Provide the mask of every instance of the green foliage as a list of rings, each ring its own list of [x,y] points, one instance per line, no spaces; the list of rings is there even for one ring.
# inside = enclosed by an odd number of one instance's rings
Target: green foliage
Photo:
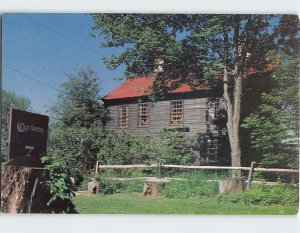
[[[189,164],[192,162],[191,149],[194,141],[193,138],[188,137],[185,133],[176,131],[166,131],[161,134],[160,137],[154,137],[148,144],[149,148],[147,148],[149,152],[149,159],[151,162],[160,161],[165,164]]]
[[[122,132],[118,134],[107,132],[101,143],[102,146],[98,154],[97,158],[100,164],[130,164],[132,161],[134,156],[131,150],[131,146],[135,143],[136,138],[132,135],[125,132]]]
[[[275,31],[271,22],[275,16],[269,15],[210,15],[188,14],[91,14],[94,20],[93,31],[95,37],[99,37],[103,38],[102,47],[125,47],[124,51],[117,56],[113,56],[109,58],[104,58],[105,63],[109,69],[115,69],[122,64],[126,64],[125,77],[133,77],[152,73],[155,66],[155,60],[159,58],[164,60],[164,74],[154,85],[154,92],[161,92],[163,89],[174,88],[182,82],[193,84],[207,80],[211,80],[221,69],[220,64],[225,64],[233,67],[235,60],[234,49],[238,46],[243,49],[240,60],[245,68],[252,66],[262,66],[266,53],[275,45],[274,35]],[[294,27],[296,29],[295,23],[290,25],[291,29],[283,31],[280,27],[276,32],[276,38],[284,38],[283,35],[288,33],[292,37],[295,33]],[[288,19],[279,21],[283,23],[289,21],[297,21],[291,17]],[[224,43],[225,32],[228,37],[228,43]],[[236,35],[236,25],[239,24],[240,30]],[[175,81],[172,86],[165,85],[170,81]],[[245,60],[246,52],[252,55]],[[192,72],[193,76],[191,81],[188,78]],[[281,17],[276,16],[278,20]],[[242,40],[243,44],[239,44]]]
[[[51,199],[49,200],[48,204],[50,204],[58,199],[70,199],[72,196],[71,186],[69,180],[69,175],[67,171],[65,162],[63,159],[59,160],[55,159],[55,160],[47,156],[43,156],[41,161],[45,164],[45,168],[48,169],[49,173],[49,179],[47,183],[49,190],[52,195]]]
[[[199,72],[203,73],[203,66],[201,57],[205,55],[207,45],[210,41],[202,41],[202,45],[190,42],[194,40],[199,40],[200,35],[191,35],[190,31],[192,27],[203,26],[203,16],[197,15],[170,15],[166,14],[162,15],[156,14],[92,14],[95,22],[93,27],[95,36],[103,35],[105,40],[102,44],[103,47],[126,46],[126,50],[118,56],[113,56],[109,59],[104,59],[105,64],[112,70],[122,64],[126,64],[125,76],[128,77],[136,76],[138,74],[147,74],[152,73],[155,59],[160,58],[164,59],[165,64],[172,64],[172,67],[165,66],[166,71],[172,71],[175,77],[187,77],[188,72],[192,72],[200,76]],[[180,40],[179,32],[186,32],[186,36]],[[210,32],[207,32],[206,38],[214,32],[214,28],[210,28]],[[181,63],[177,58],[182,58]],[[185,65],[188,71],[184,69]],[[164,85],[159,87],[165,88]]]
[[[168,183],[162,192],[163,195],[168,198],[189,198],[193,197],[210,196],[215,195],[217,191],[217,182],[203,182],[197,181],[199,182],[191,181],[187,182],[181,181],[173,181],[169,183]]]
[[[143,188],[144,181],[133,180],[121,181],[114,180],[102,179],[101,182],[100,192],[104,194],[109,194],[118,193],[122,192],[123,193],[142,192]]]
[[[10,113],[10,109],[13,108],[21,110],[29,110],[30,108],[30,100],[26,97],[17,95],[17,94],[12,91],[6,90],[2,90],[2,99],[1,112],[2,116],[1,121],[1,162],[5,162],[7,160],[8,154],[8,137]]]
[[[96,156],[98,151],[101,146],[101,140],[104,136],[104,132],[100,129],[104,126],[93,123],[90,128],[82,127],[73,125],[68,127],[64,126],[65,125],[59,126],[57,123],[52,129],[49,140],[49,146],[48,152],[53,158],[57,159],[64,158],[68,166],[72,168],[71,175],[75,178],[79,178],[85,173],[87,169],[94,167],[97,159]]]
[[[251,187],[250,191],[245,191],[238,193],[233,193],[221,194],[218,198],[218,202],[226,202],[239,203],[259,205],[273,205],[275,204],[287,206],[297,206],[299,202],[299,196],[298,189],[296,188],[289,187],[283,184],[278,183],[278,184],[274,186],[260,185]]]
[[[79,126],[89,128],[92,124],[96,122],[104,124],[107,122],[108,118],[107,113],[101,101],[100,91],[101,91],[99,82],[96,73],[90,68],[84,68],[86,69],[81,69],[75,74],[67,74],[68,80],[62,84],[60,92],[58,96],[58,100],[57,104],[53,105],[50,110],[53,117],[57,119],[66,126]]]
[[[251,142],[252,147],[256,149],[256,153],[260,153],[261,157],[260,165],[268,167],[279,167],[298,168],[298,149],[299,127],[299,120],[298,116],[299,110],[299,86],[297,85],[299,77],[299,60],[285,55],[271,54],[270,57],[276,66],[276,68],[272,75],[272,79],[276,85],[274,89],[269,93],[263,93],[262,98],[262,102],[257,112],[249,115],[241,126],[250,130]]]
[[[42,161],[46,168],[49,176],[46,182],[46,184],[51,195],[51,196],[47,204],[57,213],[66,212],[72,212],[73,204],[72,206],[71,199],[74,195],[72,184],[70,179],[70,175],[69,170],[66,166],[66,163],[62,157],[59,161],[58,159],[54,159],[48,156],[43,156]]]
[[[119,192],[120,192],[120,190],[124,185],[123,183],[114,181],[101,180],[100,193],[105,194],[113,194]]]
[[[189,164],[191,161],[191,148],[193,139],[180,132],[165,132],[157,136],[142,136],[144,135],[136,136],[123,132],[116,134],[107,132],[104,139],[101,142],[101,148],[98,154],[98,161],[102,164],[120,164],[143,163],[156,163],[160,161],[165,164]]]
[[[65,160],[67,166],[71,167],[71,175],[75,178],[80,178],[89,168],[93,168],[97,159],[97,154],[101,146],[101,141],[105,134],[104,130],[104,126],[108,119],[108,114],[101,102],[101,97],[99,96],[100,88],[95,72],[89,68],[80,70],[75,75],[71,74],[67,76],[68,80],[62,84],[62,88],[59,94],[58,103],[51,107],[52,116],[56,119],[50,126],[50,132],[48,153],[55,159],[60,160],[61,158]]]
[[[216,180],[222,178],[224,175],[217,174],[205,172],[193,172],[190,174],[183,177],[187,180],[178,180],[167,183],[165,187],[162,192],[163,195],[168,198],[181,198],[202,197],[211,197],[217,194],[218,190],[218,185]]]

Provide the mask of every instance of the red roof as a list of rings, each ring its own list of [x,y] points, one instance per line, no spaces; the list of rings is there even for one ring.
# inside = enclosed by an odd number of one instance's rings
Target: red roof
[[[104,100],[118,99],[134,97],[148,96],[151,91],[151,86],[156,78],[152,75],[151,75],[147,77],[140,77],[128,80],[103,97]],[[182,84],[181,86],[171,91],[170,93],[182,93],[191,92],[195,90],[206,90],[210,89],[206,86],[203,86],[193,89],[187,84]]]

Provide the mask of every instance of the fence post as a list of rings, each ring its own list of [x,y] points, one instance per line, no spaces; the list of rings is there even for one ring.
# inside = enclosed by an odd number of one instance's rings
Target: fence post
[[[100,162],[96,161],[95,174],[94,173],[95,178],[98,172],[98,169],[99,163]]]
[[[256,165],[256,162],[253,161],[251,164],[251,165],[248,176],[248,180],[246,189],[249,190],[250,188],[252,177],[254,169]]]
[[[158,179],[161,179],[161,160],[159,160],[158,165]]]

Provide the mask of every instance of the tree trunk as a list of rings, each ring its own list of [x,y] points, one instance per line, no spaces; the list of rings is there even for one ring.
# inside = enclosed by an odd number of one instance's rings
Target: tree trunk
[[[44,169],[38,169],[27,167],[5,166],[1,179],[1,212],[6,213],[43,213],[48,212],[47,202],[50,198],[50,195],[47,189],[44,181],[46,174]]]
[[[227,127],[228,133],[230,146],[231,150],[231,165],[235,167],[240,167],[241,165],[241,153],[239,139],[239,135],[240,115],[240,107],[242,88],[242,84],[240,79],[235,85],[234,98],[235,102],[234,107],[234,112],[232,102],[229,95],[228,84],[228,72],[226,68],[225,67],[224,74],[224,97],[226,101],[227,105],[227,118],[228,116]],[[240,177],[241,175],[241,171],[233,171],[233,176],[237,176]]]
[[[163,189],[166,182],[166,181],[161,179],[157,179],[155,180],[149,180],[144,183],[143,192],[143,196],[150,195],[156,196],[160,195],[162,189]]]
[[[228,67],[228,55],[229,51],[228,38],[228,29],[226,23],[224,29],[224,55],[225,65],[223,81],[224,81],[224,97],[226,101],[227,105],[227,116],[228,120],[227,123],[227,127],[230,145],[231,151],[231,166],[241,167],[241,154],[239,136],[240,119],[241,109],[242,83],[242,74],[239,63],[239,33],[240,21],[239,16],[235,16],[234,37],[233,35],[234,43],[234,71],[233,69],[234,77],[234,87],[232,99],[230,96],[230,91],[228,87],[229,80]],[[241,171],[233,171],[233,177],[241,177]]]

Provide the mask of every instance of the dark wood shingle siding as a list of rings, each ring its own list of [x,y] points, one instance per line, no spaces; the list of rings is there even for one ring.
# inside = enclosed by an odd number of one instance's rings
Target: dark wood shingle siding
[[[190,134],[195,134],[200,132],[202,133],[206,133],[206,127],[207,129],[206,122],[206,106],[207,98],[203,98],[199,99],[188,99],[184,100],[183,109],[184,107],[184,125],[190,128]]]
[[[171,100],[160,101],[155,103],[147,102],[142,103],[149,103],[150,122],[149,127],[138,127],[138,107],[139,103],[135,100],[129,100],[128,102],[124,101],[119,103],[115,101],[113,105],[106,104],[106,105],[110,112],[111,120],[107,126],[108,129],[119,132],[124,130],[124,131],[138,135],[141,134],[156,134],[160,132],[164,129],[170,127]],[[193,135],[197,133],[207,133],[207,124],[206,120],[207,108],[207,104],[208,98],[192,98],[188,99],[177,99],[183,101],[183,125],[189,128],[188,134]],[[129,108],[129,123],[128,128],[124,129],[120,129],[118,126],[118,116],[119,106],[123,105],[127,105]]]
[[[171,105],[170,101],[159,101],[161,102],[154,103],[150,108],[150,133],[154,134],[158,133],[164,129],[170,126],[170,113]]]

